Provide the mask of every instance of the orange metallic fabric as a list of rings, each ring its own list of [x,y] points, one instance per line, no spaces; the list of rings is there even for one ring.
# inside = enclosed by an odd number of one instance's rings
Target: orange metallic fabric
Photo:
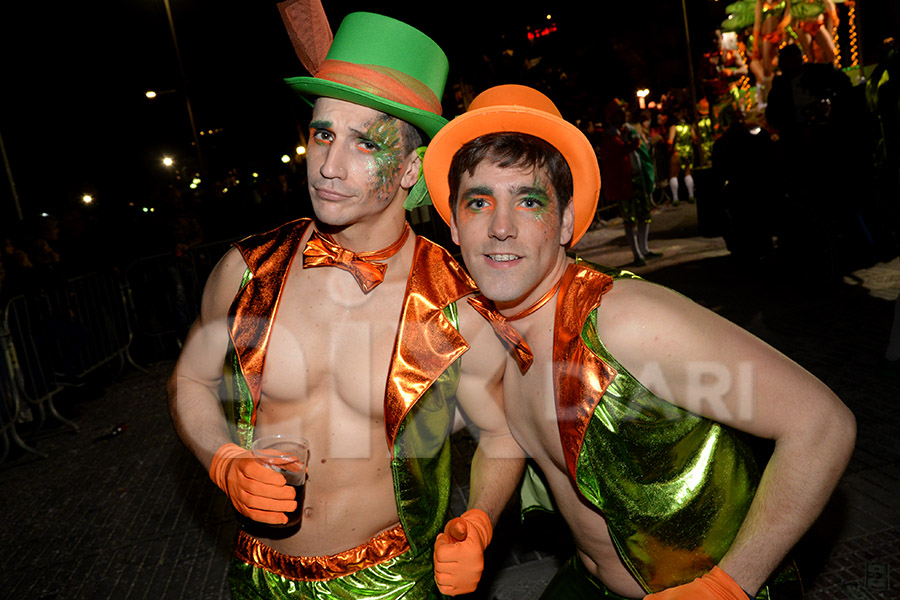
[[[476,290],[474,283],[458,263],[442,248],[424,238],[417,237],[413,262],[414,268],[409,279],[394,348],[394,356],[388,376],[385,394],[385,425],[388,444],[392,449],[401,423],[412,407],[425,392],[469,347],[445,313],[444,308]]]
[[[602,295],[612,288],[613,278],[601,272],[570,265],[563,276],[558,297],[554,327],[555,337],[553,378],[556,391],[556,408],[561,440],[570,476],[575,479],[577,462],[587,427],[607,387],[616,375],[616,370],[601,360],[582,342],[580,337],[582,326],[591,312],[600,304]]]
[[[255,538],[243,531],[239,531],[235,551],[235,557],[248,564],[265,569],[288,579],[300,581],[325,581],[345,576],[384,562],[396,557],[409,550],[409,544],[401,527],[397,526],[383,532],[367,542],[356,547],[330,556],[294,556],[281,553],[261,543]]]
[[[229,329],[243,376],[252,399],[254,409],[250,423],[255,426],[256,412],[260,399],[262,379],[268,341],[278,308],[284,283],[305,232],[312,222],[310,219],[301,219],[255,237],[255,242],[251,247],[243,240],[235,245],[241,253],[252,276],[237,294],[229,313],[231,321]]]

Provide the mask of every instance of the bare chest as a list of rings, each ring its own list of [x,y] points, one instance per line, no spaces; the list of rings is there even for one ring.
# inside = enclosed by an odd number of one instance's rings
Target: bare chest
[[[534,361],[524,376],[513,359],[508,359],[503,382],[503,395],[508,424],[511,432],[526,452],[540,462],[550,461],[560,469],[565,465],[559,433],[554,391],[552,347],[553,335],[552,322],[538,322],[522,332],[534,355]]]
[[[295,269],[288,277],[270,335],[263,378],[263,394],[270,402],[287,403],[297,406],[312,402],[317,405],[335,403],[342,409],[377,419],[381,418],[385,385],[394,345],[405,287],[405,279],[388,279],[368,294],[364,294],[349,274],[336,268]]]

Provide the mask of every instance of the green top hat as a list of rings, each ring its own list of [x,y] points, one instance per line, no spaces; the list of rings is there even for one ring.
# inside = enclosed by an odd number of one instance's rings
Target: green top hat
[[[355,103],[384,112],[413,124],[432,137],[448,122],[443,117],[440,103],[449,69],[447,57],[436,43],[417,29],[391,18],[371,13],[357,12],[346,16],[336,33],[322,65],[311,77],[297,77],[286,79],[291,88],[304,97],[329,97]]]

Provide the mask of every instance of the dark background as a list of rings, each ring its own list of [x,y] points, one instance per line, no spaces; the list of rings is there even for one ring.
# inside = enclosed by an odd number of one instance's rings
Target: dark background
[[[287,91],[283,78],[307,74],[296,57],[273,0],[170,0],[181,61],[176,52],[163,0],[94,0],[79,2],[4,1],[0,14],[0,55],[2,59],[0,130],[10,165],[0,180],[0,223],[5,231],[20,226],[8,177],[11,173],[25,222],[43,213],[93,222],[97,230],[132,242],[149,243],[127,232],[161,224],[143,219],[143,209],[167,203],[173,186],[183,188],[194,173],[203,172],[203,206],[239,224],[206,235],[240,234],[239,201],[223,201],[217,189],[246,190],[254,171],[261,181],[303,165],[282,165],[280,157],[304,141],[308,108]],[[614,96],[632,98],[636,89],[649,87],[652,99],[672,88],[685,88],[689,81],[685,23],[681,2],[670,0],[583,3],[493,2],[325,2],[325,9],[334,30],[347,12],[367,10],[392,16],[416,26],[435,39],[450,57],[451,73],[443,101],[445,117],[463,111],[463,98],[497,83],[519,82],[536,86],[555,100],[568,120],[597,119],[604,103]],[[863,63],[877,62],[878,45],[899,23],[897,1],[860,0],[857,5]],[[725,1],[687,0],[686,7],[694,62],[704,52],[711,30],[724,18]],[[548,11],[558,30],[531,43],[526,33],[545,26]],[[185,101],[187,91],[200,137],[200,155],[195,149]],[[161,165],[162,154],[174,156],[181,179]],[[143,96],[148,88],[166,92],[151,102]],[[84,192],[94,195],[95,203],[86,207],[79,202]],[[291,215],[283,206],[273,218]]]

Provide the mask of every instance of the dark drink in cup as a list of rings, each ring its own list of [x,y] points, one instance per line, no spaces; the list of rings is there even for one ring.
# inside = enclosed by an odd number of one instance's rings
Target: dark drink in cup
[[[290,485],[295,491],[295,496],[297,504],[297,507],[294,511],[285,513],[288,518],[288,522],[283,526],[296,526],[300,524],[302,520],[302,516],[305,493],[305,482],[298,485]]]
[[[253,454],[260,463],[284,476],[287,485],[294,489],[297,505],[295,510],[285,513],[288,519],[288,523],[281,525],[275,525],[275,527],[295,527],[301,523],[305,492],[305,487],[309,454],[309,444],[307,440],[297,437],[285,435],[275,435],[255,439],[252,446]]]

